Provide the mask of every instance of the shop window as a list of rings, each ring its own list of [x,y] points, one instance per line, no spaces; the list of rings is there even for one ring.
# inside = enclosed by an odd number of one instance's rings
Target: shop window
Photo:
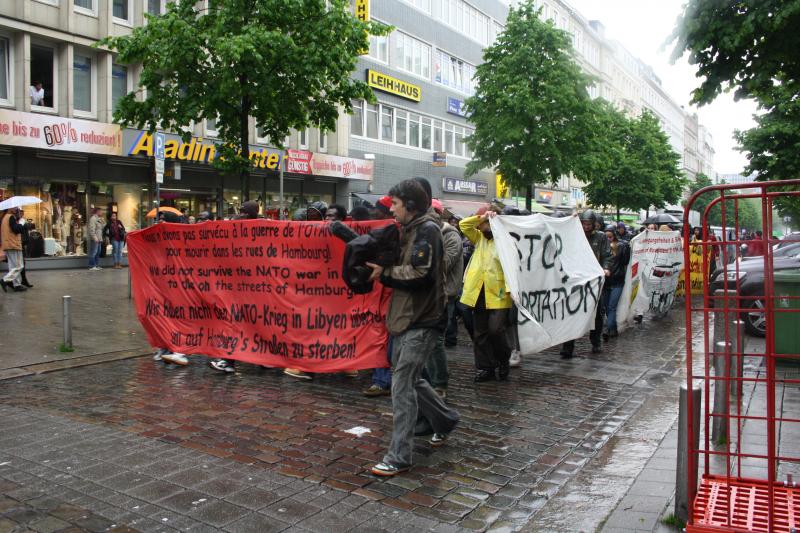
[[[131,21],[132,10],[131,7],[131,0],[113,0],[112,11],[114,18],[129,24]]]
[[[94,110],[93,69],[93,58],[84,54],[75,53],[73,57],[73,106],[75,111],[84,114],[92,114]]]
[[[309,129],[305,128],[298,132],[298,147],[301,149],[308,149]]]
[[[378,137],[378,105],[366,104],[366,135],[368,138],[377,139]]]
[[[357,136],[361,136],[364,134],[363,127],[363,108],[364,102],[362,101],[352,102],[353,111],[351,117],[351,135]]]
[[[407,119],[408,113],[404,111],[398,110],[396,111],[395,128],[395,142],[403,145],[407,144]]]
[[[319,143],[318,147],[319,151],[325,153],[328,149],[327,137],[327,133],[324,129],[319,129]]]
[[[394,109],[388,106],[381,106],[381,140],[392,142],[393,138],[393,121]]]
[[[54,108],[54,101],[56,62],[56,56],[54,48],[38,45],[31,45],[30,77],[31,81],[30,93],[31,105],[35,107],[44,108]]]
[[[423,117],[421,121],[421,142],[420,147],[427,150],[432,150],[432,119]]]
[[[415,147],[420,147],[420,116],[416,114],[410,113],[409,116],[409,128],[408,130],[409,134],[408,145]]]
[[[112,108],[114,111],[120,99],[127,95],[130,90],[128,83],[128,68],[123,65],[115,64],[112,65]]]
[[[10,71],[10,51],[9,40],[3,37],[0,37],[0,101],[10,102],[10,79],[9,75]]]
[[[74,0],[74,8],[76,12],[91,15],[93,16],[96,15],[96,0]]]

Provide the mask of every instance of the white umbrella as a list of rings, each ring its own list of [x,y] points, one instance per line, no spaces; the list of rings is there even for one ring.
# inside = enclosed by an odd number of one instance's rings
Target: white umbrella
[[[4,210],[9,209],[35,204],[41,203],[41,199],[31,196],[14,196],[4,201],[0,202],[0,210]]]

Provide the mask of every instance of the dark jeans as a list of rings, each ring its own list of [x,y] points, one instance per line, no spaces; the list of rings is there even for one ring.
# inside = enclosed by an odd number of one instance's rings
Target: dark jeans
[[[508,364],[511,350],[507,333],[509,313],[509,309],[487,309],[485,305],[485,297],[483,289],[479,296],[473,311],[474,327],[474,335],[473,340],[475,361],[476,367],[480,370],[490,370]]]
[[[603,327],[605,311],[603,304],[602,297],[598,303],[598,307],[595,319],[594,329],[591,330],[589,335],[591,343],[593,347],[601,347],[601,335]],[[572,354],[574,350],[574,346],[575,340],[565,342],[562,346],[562,351]]]
[[[388,463],[398,466],[410,466],[412,462],[412,452],[414,441],[414,430],[419,414],[426,418],[436,433],[449,433],[459,421],[459,412],[447,407],[428,382],[421,378],[422,370],[431,353],[434,343],[440,332],[434,329],[413,329],[394,337],[392,362],[394,373],[392,383],[393,427],[392,437],[389,450],[383,460]]]
[[[455,346],[457,342],[458,325],[457,318],[456,303],[457,297],[448,297],[447,310],[447,327],[445,333],[445,337],[444,341],[446,346]]]

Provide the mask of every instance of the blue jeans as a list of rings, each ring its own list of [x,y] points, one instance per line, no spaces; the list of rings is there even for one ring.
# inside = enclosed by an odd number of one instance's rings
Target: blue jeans
[[[101,242],[97,242],[93,239],[90,238],[89,243],[89,269],[98,265],[100,251],[100,247],[104,244]]]
[[[122,253],[124,242],[122,241],[112,240],[113,259],[115,265],[122,263]]]
[[[391,389],[392,377],[391,367],[386,368],[377,368],[373,370],[372,383],[384,389]],[[391,366],[391,357],[393,345],[393,338],[390,334],[388,341],[387,348],[387,360]]]
[[[604,291],[604,305],[607,315],[607,321],[606,326],[607,330],[612,331],[617,329],[616,315],[617,311],[617,306],[621,296],[624,286],[622,285],[609,287]]]

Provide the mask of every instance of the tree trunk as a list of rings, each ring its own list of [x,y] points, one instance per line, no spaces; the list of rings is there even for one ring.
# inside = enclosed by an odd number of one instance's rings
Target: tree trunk
[[[249,117],[252,105],[248,95],[244,94],[241,104],[240,125],[241,154],[247,163],[240,171],[241,197],[243,203],[249,200],[250,184],[250,177],[251,169],[249,143]],[[246,87],[247,81],[247,77],[243,74],[239,79],[243,92]]]
[[[528,211],[532,211],[532,206],[533,186],[529,184],[526,190],[525,203],[526,208]]]
[[[616,218],[617,222],[620,222],[621,220],[620,208],[618,204],[616,207]]]

